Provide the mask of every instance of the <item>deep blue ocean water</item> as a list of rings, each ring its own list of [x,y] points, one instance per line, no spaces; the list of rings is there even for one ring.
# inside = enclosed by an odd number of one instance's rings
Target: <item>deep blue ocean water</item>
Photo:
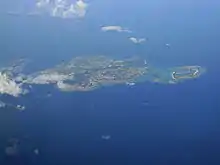
[[[220,135],[219,128],[220,124],[219,117],[219,105],[218,96],[219,90],[209,87],[215,85],[208,80],[214,79],[214,75],[206,75],[197,81],[187,82],[174,86],[144,83],[132,88],[123,86],[109,87],[88,93],[61,93],[55,90],[49,89],[53,95],[49,98],[26,98],[27,104],[29,110],[18,114],[16,117],[19,124],[17,128],[15,136],[21,137],[22,141],[24,158],[18,160],[22,163],[26,162],[33,164],[90,164],[153,164],[214,164],[219,164],[220,160],[218,154],[220,151],[219,139]],[[40,155],[37,157],[31,152],[34,147],[40,148]],[[101,139],[101,135],[111,135],[111,140],[106,140]],[[46,88],[39,87],[38,92],[43,95]]]
[[[0,46],[2,63],[21,57],[26,57],[34,61],[26,67],[29,72],[36,70],[53,66],[63,60],[67,60],[74,56],[103,54],[108,56],[121,58],[137,54],[146,59],[153,65],[163,68],[184,65],[200,65],[207,68],[207,73],[195,80],[190,80],[177,85],[164,85],[147,82],[131,87],[121,85],[102,88],[91,92],[82,93],[78,92],[70,93],[61,92],[50,86],[34,86],[32,93],[18,99],[7,97],[3,99],[14,104],[23,103],[28,108],[23,112],[17,112],[12,109],[1,111],[0,138],[1,164],[38,165],[85,165],[89,164],[96,165],[202,165],[220,165],[220,141],[220,117],[219,87],[218,68],[220,49],[218,45],[220,41],[220,23],[218,5],[218,1],[186,1],[182,2],[170,1],[154,1],[145,2],[141,0],[130,2],[126,6],[124,0],[120,1],[118,5],[109,1],[93,0],[88,15],[84,20],[74,21],[45,18],[15,17],[1,16],[1,21],[7,26],[1,26],[1,35]],[[127,40],[128,34],[108,33],[100,33],[99,25],[118,24],[134,30],[134,34],[140,37],[148,37],[149,41],[142,46],[135,46]],[[11,137],[20,138],[20,156],[13,158],[5,157],[4,150],[7,140]],[[101,135],[111,135],[111,139],[107,140],[102,139]],[[166,49],[163,44],[171,42],[171,49]],[[39,148],[39,155],[34,155],[33,148]],[[53,96],[47,97],[48,90]]]

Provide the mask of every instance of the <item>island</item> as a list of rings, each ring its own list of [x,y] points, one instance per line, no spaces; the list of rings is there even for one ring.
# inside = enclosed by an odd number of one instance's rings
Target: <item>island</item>
[[[148,66],[146,62],[146,59],[142,59],[138,57],[134,57],[121,59],[114,59],[107,56],[83,56],[79,57],[75,57],[67,62],[63,62],[53,68],[48,69],[29,75],[27,75],[25,80],[23,80],[23,83],[30,84],[53,84],[59,89],[63,91],[90,91],[104,86],[120,84],[134,85],[135,83],[148,81],[156,83],[176,84],[185,80],[197,78],[205,72],[204,68],[200,66],[183,66],[164,69],[156,67]]]
[[[201,74],[205,72],[205,69],[199,66],[186,66],[182,67],[179,67],[175,69],[173,69],[173,71],[171,75],[173,80],[176,81],[181,81],[185,79],[190,79],[199,77]]]

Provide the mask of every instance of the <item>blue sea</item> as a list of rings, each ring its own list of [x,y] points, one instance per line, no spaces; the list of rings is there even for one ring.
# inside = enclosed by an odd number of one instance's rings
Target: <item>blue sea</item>
[[[33,62],[24,70],[29,73],[50,67],[77,56],[104,55],[114,58],[122,58],[137,55],[145,59],[151,64],[159,68],[166,68],[187,65],[199,65],[207,69],[206,73],[197,79],[191,80],[175,85],[156,84],[151,82],[143,82],[133,86],[120,85],[101,88],[90,92],[61,92],[52,86],[34,86],[33,91],[27,95],[19,98],[14,98],[6,96],[0,98],[15,105],[21,103],[27,106],[26,111],[20,112],[13,109],[0,110],[0,165],[7,165],[64,165],[210,165],[220,165],[220,101],[219,97],[220,91],[219,67],[220,41],[220,12],[219,8],[220,4],[217,0],[203,0],[199,1],[189,0],[180,1],[168,0],[153,0],[148,1],[142,0],[130,1],[90,0],[88,13],[83,20],[65,20],[48,17],[10,16],[2,14],[0,19],[3,24],[0,28],[0,35],[1,65],[22,57],[28,58]],[[126,27],[134,31],[133,36],[150,38],[144,45],[135,45],[127,39],[132,34],[120,33],[105,33],[100,31],[100,26],[113,24]],[[19,155],[14,157],[7,157],[4,152],[7,140],[13,137],[19,139]],[[20,9],[21,5],[5,2],[6,8],[1,7],[1,14],[10,9]],[[109,135],[111,139],[103,139],[102,135]],[[38,156],[33,152],[36,148],[40,150]],[[171,48],[167,49],[164,45],[170,42]],[[52,93],[51,97],[47,97],[48,92]]]

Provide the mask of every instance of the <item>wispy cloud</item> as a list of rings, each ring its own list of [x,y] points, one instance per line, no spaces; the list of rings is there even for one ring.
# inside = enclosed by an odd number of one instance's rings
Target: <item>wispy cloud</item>
[[[103,26],[102,25],[101,30],[105,32],[107,31],[111,31],[124,32],[131,33],[132,31],[126,28],[124,28],[120,26]]]
[[[139,44],[146,41],[146,39],[144,38],[140,38],[130,37],[129,40],[136,44]]]

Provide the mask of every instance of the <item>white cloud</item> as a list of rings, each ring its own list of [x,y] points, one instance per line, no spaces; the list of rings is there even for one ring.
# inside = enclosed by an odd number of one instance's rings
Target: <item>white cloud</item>
[[[135,84],[135,82],[126,82],[125,84],[129,86],[134,86]]]
[[[124,32],[131,33],[132,31],[128,29],[124,28],[120,26],[103,26],[102,25],[101,30],[105,32],[107,31],[111,31]]]
[[[144,38],[140,38],[130,37],[129,40],[131,40],[133,43],[138,44],[139,44],[146,41],[146,39]]]
[[[27,108],[25,106],[21,105],[17,105],[16,108],[17,109],[21,111],[23,111]]]
[[[25,83],[32,84],[49,84],[54,83],[54,84],[60,81],[68,80],[73,78],[73,75],[68,75],[55,72],[43,73],[45,72],[40,72],[40,73],[36,75],[38,76],[29,76],[27,80],[26,82],[25,80]]]
[[[22,73],[24,67],[28,61],[29,60],[23,59],[19,59],[12,62],[10,62],[10,66],[0,68],[0,95],[3,94],[7,94],[12,96],[17,97],[21,95],[27,94],[29,92],[28,90],[23,88],[23,79],[25,79],[25,75],[21,74],[21,71]]]
[[[36,4],[37,9],[50,15],[50,16],[64,18],[75,18],[84,17],[86,13],[88,6],[89,5],[82,0],[77,0],[76,2],[72,3],[67,0],[38,0]]]
[[[58,88],[62,91],[71,91],[75,89],[75,86],[73,85],[68,84],[63,82],[64,81],[60,81],[55,85],[57,85],[57,89]]]
[[[21,85],[23,84],[18,84],[6,74],[4,74],[0,72],[0,94],[6,94],[11,95],[15,97],[17,97],[22,94],[26,94],[27,92],[27,90],[23,89],[22,89]]]

